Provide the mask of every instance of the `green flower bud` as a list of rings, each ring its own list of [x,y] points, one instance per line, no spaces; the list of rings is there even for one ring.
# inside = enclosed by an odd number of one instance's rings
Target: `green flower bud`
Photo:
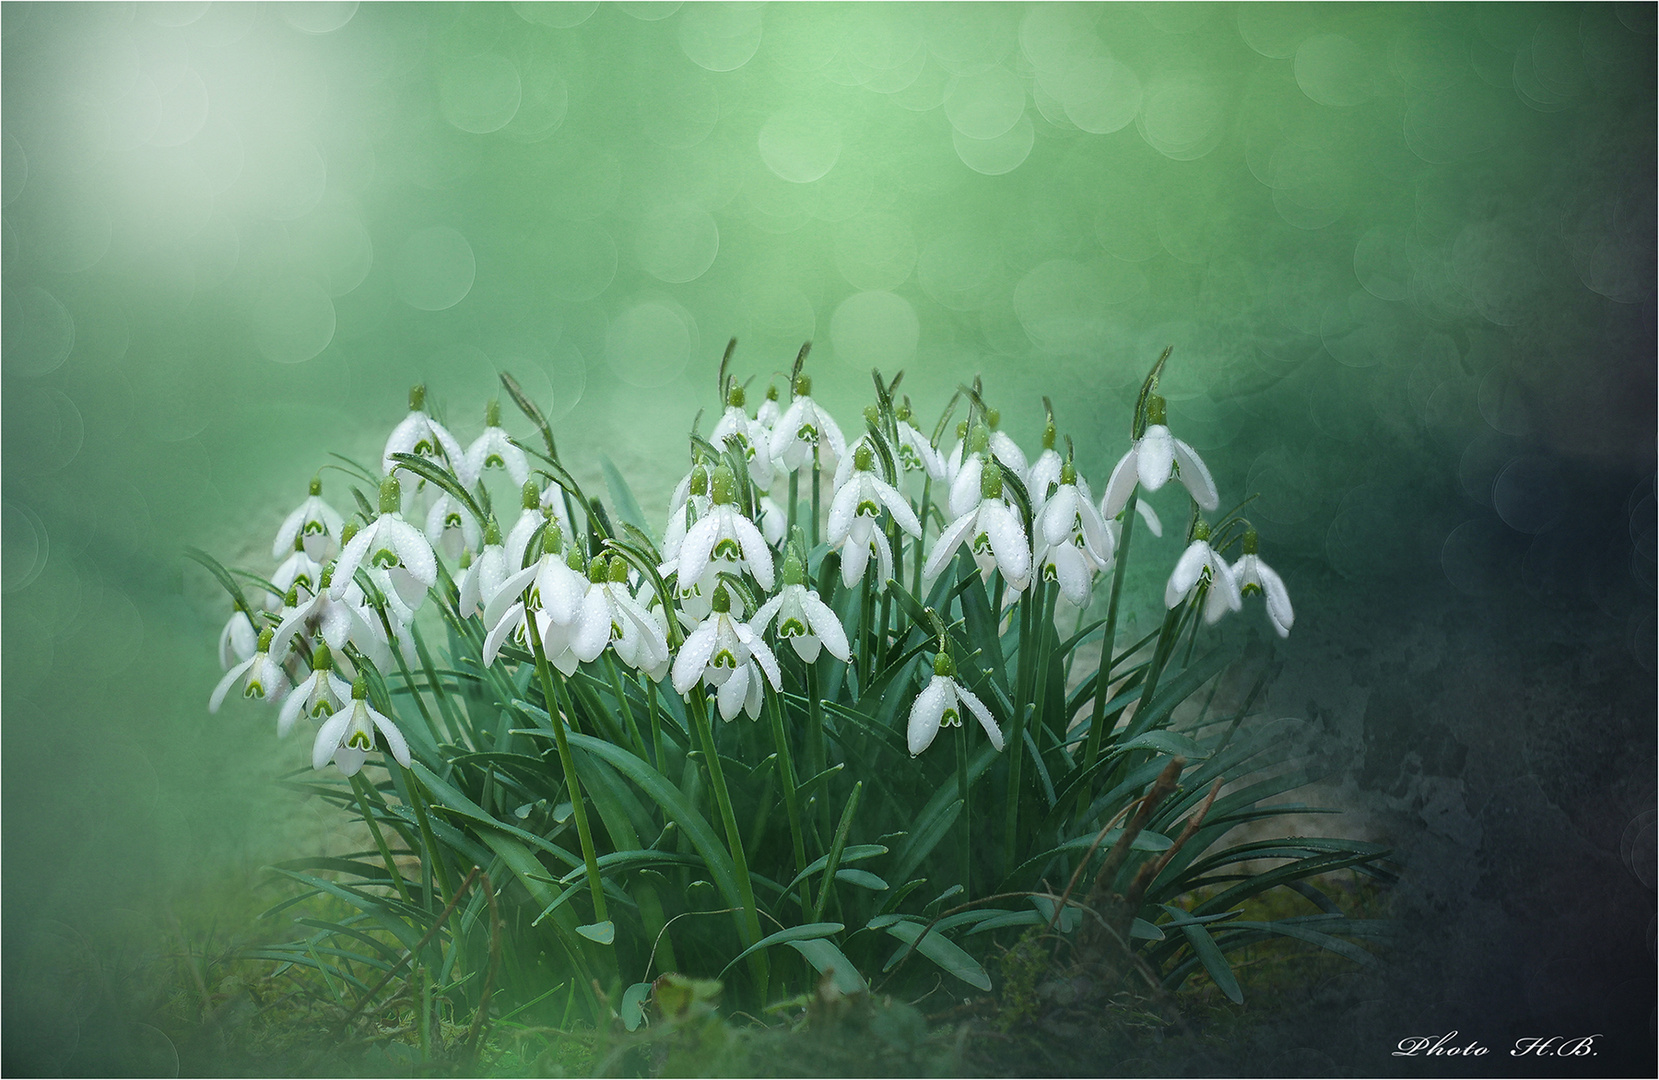
[[[299,602],[297,586],[293,586],[288,590],[283,599],[285,606],[289,608],[293,608],[298,606]]]
[[[499,545],[503,543],[501,532],[496,518],[492,513],[488,518],[484,532],[484,545]]]
[[[419,412],[424,410],[426,394],[426,388],[424,384],[416,384],[409,390],[409,407],[411,411]]]
[[[1201,519],[1195,522],[1192,532],[1192,539],[1196,541],[1208,541],[1210,534],[1210,530],[1206,523]]]
[[[343,525],[341,535],[341,541],[342,547],[350,542],[360,530],[358,523],[354,521],[348,521]]]
[[[1042,445],[1044,449],[1054,449],[1057,436],[1057,432],[1056,427],[1051,418],[1045,425],[1042,437]]]
[[[388,476],[381,485],[379,495],[379,512],[385,514],[399,512],[401,505],[401,485],[395,476]]]
[[[791,544],[786,555],[781,572],[782,582],[785,586],[805,584],[805,576],[804,567],[795,546]]]
[[[1002,468],[988,461],[982,471],[982,480],[981,484],[982,498],[989,499],[1001,499],[1003,490]]]
[[[1153,394],[1148,397],[1147,406],[1147,420],[1148,424],[1162,425],[1166,423],[1167,412],[1165,399],[1159,395]]]
[[[880,411],[877,405],[872,404],[866,406],[863,410],[863,415],[867,422],[872,425],[877,425],[880,421]]]
[[[320,475],[313,477],[309,485],[309,494],[312,496],[320,496],[322,491]]]
[[[765,393],[766,400],[776,402],[779,397],[779,393],[776,384],[770,384]]]
[[[731,606],[730,597],[724,584],[721,584],[716,590],[711,599],[712,610],[717,613],[729,613]]]
[[[613,583],[626,584],[629,578],[629,566],[626,560],[619,556],[613,555],[610,560],[608,580]]]
[[[535,483],[527,479],[521,490],[521,509],[531,509],[537,507],[540,501],[539,492]]]
[[[257,640],[257,651],[263,653],[268,653],[272,645],[274,638],[274,628],[268,627],[262,630]]]
[[[322,570],[319,579],[319,592],[329,589],[332,583],[334,564],[332,562]]]
[[[1250,527],[1243,533],[1242,544],[1242,553],[1248,555],[1258,554],[1259,546],[1259,537],[1256,529]]]
[[[485,411],[486,421],[486,427],[500,427],[500,419],[501,413],[499,399],[492,399],[486,405]]]
[[[985,413],[985,418],[986,422],[991,429],[996,429],[1000,422],[1000,414],[999,410],[993,409],[987,409]]]
[[[976,424],[971,431],[969,438],[969,451],[984,454],[989,449],[990,431],[984,424]]]
[[[937,654],[934,665],[935,675],[954,678],[955,672],[954,663],[947,652],[942,651]]]
[[[855,451],[854,460],[855,470],[867,472],[873,470],[873,452],[868,444],[860,444]]]
[[[603,555],[598,555],[590,563],[588,569],[588,580],[594,584],[602,584],[608,580],[609,574],[608,559]]]
[[[313,671],[330,671],[333,666],[331,652],[326,642],[320,642],[313,653],[311,667]]]
[[[366,678],[362,675],[358,675],[354,680],[352,686],[352,696],[353,700],[365,700],[367,695],[367,687]]]
[[[542,554],[557,555],[562,551],[562,532],[557,520],[550,520],[544,527],[542,531]]]
[[[714,471],[711,484],[712,502],[716,505],[722,505],[731,504],[735,497],[735,476],[730,466],[722,463]]]
[[[579,544],[573,544],[567,553],[565,560],[568,567],[578,573],[586,573]]]
[[[812,380],[810,376],[804,373],[796,377],[793,388],[794,395],[798,397],[811,395]]]
[[[733,407],[744,408],[746,404],[746,392],[744,387],[740,384],[734,383],[729,389],[727,397],[727,405]]]
[[[708,494],[709,482],[708,470],[701,464],[697,464],[692,471],[690,482],[690,493],[695,496],[704,496]]]
[[[966,439],[969,428],[967,420],[957,422],[956,431],[956,437],[959,439]]]
[[[897,407],[895,411],[896,420],[908,422],[912,419],[912,412],[907,399]]]
[[[1069,459],[1063,463],[1060,474],[1060,481],[1061,485],[1074,485],[1077,480],[1077,473],[1074,465]]]

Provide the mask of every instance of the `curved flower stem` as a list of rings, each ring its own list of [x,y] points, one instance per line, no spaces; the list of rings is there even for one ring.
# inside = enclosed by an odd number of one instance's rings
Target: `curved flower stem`
[[[806,686],[808,702],[807,757],[812,776],[820,775],[827,766],[827,748],[824,741],[823,720],[817,685],[816,664],[806,664]],[[824,796],[820,795],[814,797],[820,808],[824,831],[828,831],[828,804]]]
[[[639,730],[624,690],[624,686],[613,653],[607,649],[605,656],[605,661],[613,692],[616,698],[618,710],[622,713],[627,730],[641,758],[647,760],[651,759],[646,750],[643,737]]]
[[[799,491],[799,472],[791,471],[789,475],[788,488],[787,529],[787,535],[793,538],[798,521]]]
[[[1018,660],[1013,706],[1007,737],[1008,768],[1003,833],[1003,873],[1010,873],[1018,864],[1018,823],[1023,780],[1024,732],[1026,724],[1029,694],[1030,669],[1036,659],[1030,646],[1032,619],[1032,598],[1028,593],[1016,601],[1019,621]]]
[[[1090,728],[1088,733],[1083,765],[1084,770],[1092,767],[1098,759],[1104,737],[1103,726],[1113,663],[1118,610],[1125,583],[1128,555],[1134,528],[1139,490],[1131,492],[1121,516],[1123,524],[1117,548],[1112,587],[1102,639],[1100,659],[1097,672]],[[1086,785],[1079,791],[1076,813],[1080,816],[1086,812],[1090,802],[1090,792]]]
[[[572,812],[576,823],[588,882],[593,900],[596,922],[607,922],[608,914],[594,844],[581,789],[568,741],[561,702],[556,694],[553,680],[534,613],[527,613],[524,624],[530,641],[547,712],[554,728],[557,747],[572,805]]]
[[[640,672],[638,676],[647,698],[651,739],[651,753],[650,760],[653,766],[660,772],[662,768],[661,751],[661,727],[660,712],[657,696],[657,685],[646,676],[644,672]]]
[[[392,853],[372,812],[365,789],[366,784],[359,772],[349,777],[358,806],[369,829],[393,883],[405,903],[413,903],[402,873],[397,868]]]
[[[707,711],[705,698],[700,686],[693,691],[689,709],[711,783],[711,788],[722,819],[744,907],[742,914],[748,938],[746,946],[760,940],[762,935],[744,844],[731,801]],[[750,965],[756,977],[760,1001],[767,1000],[768,969],[763,950],[750,955]]]

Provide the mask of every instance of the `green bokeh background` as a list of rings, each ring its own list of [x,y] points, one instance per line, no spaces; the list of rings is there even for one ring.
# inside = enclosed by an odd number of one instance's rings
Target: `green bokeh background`
[[[871,365],[896,372],[924,416],[977,371],[1017,440],[1035,450],[1045,394],[1096,487],[1124,448],[1134,387],[1166,344],[1171,426],[1209,461],[1225,496],[1261,492],[1252,514],[1299,607],[1276,709],[1320,723],[1351,820],[1419,857],[1422,910],[1490,927],[1486,886],[1447,869],[1512,857],[1490,806],[1568,805],[1562,882],[1591,876],[1624,920],[1600,948],[1636,956],[1652,886],[1655,14],[1652,6],[542,4],[5,4],[3,8],[4,834],[6,977],[7,1060],[51,1071],[86,1067],[101,992],[85,973],[133,939],[159,938],[184,899],[254,884],[253,868],[327,842],[328,820],[272,782],[304,754],[253,707],[206,713],[224,597],[179,555],[185,543],[264,571],[270,535],[331,449],[371,460],[422,380],[464,442],[477,432],[498,370],[512,371],[548,410],[577,477],[598,483],[598,454],[615,459],[653,515],[663,511],[727,336],[761,384],[812,339],[815,394],[851,423],[868,396]],[[1581,707],[1590,742],[1517,760],[1509,740],[1551,710],[1460,691],[1521,685],[1523,645],[1564,668],[1547,691]],[[1491,1015],[1534,1021],[1562,1003],[1606,996],[1607,971],[1561,975],[1545,963],[1543,990]],[[1541,931],[1524,904],[1504,936],[1464,946],[1476,967]],[[1378,1046],[1323,1047],[1341,1067],[1376,1069]],[[1141,566],[1148,598],[1177,548],[1169,538]],[[20,984],[66,1006],[20,1014]]]

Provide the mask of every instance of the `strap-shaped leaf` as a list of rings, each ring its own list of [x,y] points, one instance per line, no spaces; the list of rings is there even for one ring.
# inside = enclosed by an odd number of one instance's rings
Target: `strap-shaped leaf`
[[[720,972],[718,977],[723,978],[732,967],[755,952],[775,945],[826,938],[841,933],[844,929],[844,924],[833,922],[813,922],[783,929],[767,936],[745,949],[730,960]]]
[[[991,982],[983,967],[966,952],[935,930],[930,932],[924,924],[895,915],[884,915],[871,920],[867,928],[883,930],[923,955],[949,974],[983,991],[991,990]],[[900,949],[890,960],[883,970],[890,970],[908,950]]]

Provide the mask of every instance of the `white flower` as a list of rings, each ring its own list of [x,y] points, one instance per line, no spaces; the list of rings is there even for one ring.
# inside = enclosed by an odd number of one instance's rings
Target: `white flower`
[[[1049,445],[1045,444],[1045,448],[1030,468],[1027,479],[1028,492],[1034,520],[1040,517],[1043,509],[1049,497],[1049,489],[1059,484],[1063,461],[1059,454]]]
[[[292,590],[297,590],[306,597],[315,593],[322,568],[306,551],[301,540],[296,538],[293,550],[271,575],[271,583],[275,585],[281,595],[267,595],[265,607],[273,610],[282,597]]]
[[[572,636],[586,598],[589,584],[586,578],[569,564],[577,556],[574,548],[567,557],[560,554],[562,539],[556,525],[550,523],[544,535],[537,561],[507,578],[486,606],[483,621],[488,630],[483,651],[484,662],[491,665],[510,635],[529,647],[525,632],[527,613],[536,613],[536,627],[546,658],[565,675],[573,674],[578,662],[571,650]],[[519,599],[527,587],[532,586],[527,605]]]
[[[504,550],[507,568],[514,573],[525,565],[526,554],[533,540],[550,521],[558,522],[562,535],[574,535],[563,496],[563,489],[556,484],[550,484],[539,492],[534,483],[527,481],[521,488],[521,512],[505,539]],[[536,552],[530,549],[529,558],[536,558]]]
[[[766,428],[769,432],[775,429],[777,422],[781,415],[777,386],[769,385],[755,417],[756,422]]]
[[[933,678],[915,699],[910,713],[907,735],[908,750],[913,757],[925,751],[935,739],[941,726],[961,726],[961,707],[965,706],[979,722],[998,751],[1004,748],[1003,735],[990,710],[978,697],[959,683],[954,676],[954,666],[948,654],[941,652],[936,659]]]
[[[442,550],[449,559],[458,559],[463,550],[475,550],[480,543],[481,529],[466,509],[445,492],[435,500],[428,512],[425,523],[425,535],[434,550]]]
[[[412,614],[424,601],[426,592],[436,582],[436,558],[425,536],[402,518],[399,511],[400,489],[397,479],[389,477],[381,486],[379,516],[346,543],[332,573],[331,599],[342,599],[359,566],[365,566],[391,602],[394,591],[402,608]]]
[[[628,564],[619,556],[612,556],[607,564],[605,556],[599,556],[590,564],[588,588],[572,639],[571,650],[579,661],[586,662],[596,659],[607,645],[612,646],[618,658],[631,668],[649,670],[657,668],[669,660],[670,655],[664,629],[634,598],[628,588]]]
[[[279,714],[278,736],[285,736],[302,713],[314,719],[328,715],[344,707],[351,698],[351,685],[334,673],[331,652],[327,644],[319,644],[313,652],[311,670],[307,677],[298,682],[286,696]]]
[[[793,398],[789,406],[773,425],[769,450],[776,467],[793,473],[815,462],[821,467],[829,467],[846,455],[845,439],[834,420],[814,402],[810,395],[811,379],[803,374],[796,379]]]
[[[678,554],[678,577],[682,586],[710,583],[709,574],[724,570],[735,573],[747,568],[764,590],[771,590],[774,579],[772,554],[760,530],[733,505],[735,478],[728,466],[722,465],[715,470],[711,483],[712,493],[709,511],[687,530]]]
[[[313,747],[312,759],[313,769],[321,771],[332,761],[346,777],[355,775],[362,767],[369,752],[374,748],[376,731],[384,738],[387,750],[399,764],[407,768],[412,760],[407,742],[395,723],[368,705],[364,683],[361,678],[351,687],[351,699],[348,705],[334,712],[318,731]]]
[[[877,554],[882,583],[892,576],[892,556],[886,537],[876,525],[881,509],[885,507],[902,530],[914,537],[920,538],[921,527],[916,515],[902,496],[872,471],[873,453],[867,445],[859,445],[852,456],[853,468],[847,471],[832,501],[828,521],[827,538],[831,546],[842,550],[842,576],[844,585],[850,588],[862,578],[873,546]]]
[[[336,552],[343,521],[341,515],[322,499],[320,478],[312,478],[307,499],[286,517],[276,535],[272,548],[272,559],[280,559],[294,549],[296,538],[302,539],[307,553],[312,560],[319,563],[325,562]]]
[[[833,610],[823,603],[816,592],[805,587],[803,567],[792,551],[785,561],[783,571],[784,586],[778,594],[758,609],[749,625],[758,633],[763,633],[776,617],[779,637],[788,642],[802,660],[808,663],[814,663],[823,649],[844,662],[850,658],[850,646],[843,626]]]
[[[899,461],[906,474],[919,472],[936,482],[946,480],[947,470],[943,459],[926,436],[910,423],[910,412],[908,406],[900,406],[896,415],[896,425],[898,436],[897,450]]]
[[[1242,556],[1232,567],[1233,574],[1239,585],[1241,595],[1248,595],[1253,591],[1262,593],[1270,621],[1280,637],[1287,637],[1294,620],[1294,611],[1282,580],[1257,554],[1258,537],[1255,529],[1248,529],[1244,535]]]
[[[524,451],[511,441],[511,436],[500,426],[500,410],[498,401],[492,400],[486,408],[486,429],[465,451],[464,462],[466,473],[475,482],[491,468],[504,469],[515,485],[523,485],[529,477],[529,466]]]
[[[273,660],[269,654],[274,635],[272,629],[265,629],[258,638],[254,655],[231,668],[218,683],[210,696],[209,713],[217,712],[229,690],[236,680],[245,676],[243,696],[275,702],[280,701],[289,689],[289,679],[279,660]]]
[[[1083,546],[1102,568],[1112,561],[1115,548],[1114,539],[1095,507],[1086,482],[1068,462],[1063,466],[1055,493],[1036,517],[1037,526],[1048,545],[1071,544]]]
[[[708,491],[708,470],[703,464],[697,464],[678,485],[671,500],[671,510],[664,532],[662,551],[665,562],[671,562],[677,559],[691,521],[701,518],[707,514],[711,500]]]
[[[222,667],[227,669],[240,661],[248,659],[256,652],[258,634],[244,609],[238,606],[222,630],[219,641],[219,655]]]
[[[1117,517],[1127,503],[1137,480],[1148,491],[1158,491],[1177,471],[1180,479],[1200,508],[1213,511],[1219,504],[1219,495],[1208,469],[1190,446],[1173,436],[1164,424],[1165,406],[1162,397],[1151,395],[1147,407],[1148,424],[1144,433],[1123,456],[1111,474],[1103,497],[1102,516],[1108,519]]]
[[[507,561],[498,526],[492,516],[485,530],[483,550],[478,557],[465,567],[458,583],[458,612],[464,618],[481,613],[483,609],[495,596],[509,575]]]
[[[1179,559],[1166,586],[1165,607],[1172,610],[1197,589],[1201,583],[1207,581],[1209,590],[1204,613],[1206,623],[1214,624],[1227,610],[1238,611],[1243,606],[1239,586],[1230,567],[1210,546],[1208,528],[1200,521],[1194,531],[1194,539]]]
[[[753,719],[758,718],[763,694],[761,679],[763,674],[776,690],[781,690],[781,672],[774,656],[759,635],[747,625],[730,617],[728,591],[721,585],[712,598],[712,612],[685,640],[672,666],[672,683],[677,693],[685,695],[701,681],[717,689],[717,703],[723,719],[731,720],[742,710]]]
[[[394,429],[387,441],[382,458],[383,475],[392,476],[395,470],[406,475],[408,470],[399,469],[392,456],[398,452],[420,456],[451,470],[466,488],[470,488],[475,478],[467,467],[466,454],[452,434],[424,411],[425,386],[415,386],[410,393],[410,413]]]
[[[774,466],[770,449],[772,431],[767,425],[749,418],[745,410],[745,389],[739,385],[732,385],[728,397],[728,406],[711,432],[708,442],[716,448],[724,448],[730,440],[736,439],[744,454],[749,475],[759,489],[764,490],[771,488],[774,478]]]
[[[1004,579],[1014,591],[1022,591],[1029,582],[1032,568],[1032,552],[1019,517],[1001,498],[1002,478],[999,470],[988,470],[983,474],[981,500],[977,506],[960,516],[943,530],[924,566],[923,577],[930,582],[941,573],[959,546],[967,540],[984,578],[994,570],[1000,570]]]

